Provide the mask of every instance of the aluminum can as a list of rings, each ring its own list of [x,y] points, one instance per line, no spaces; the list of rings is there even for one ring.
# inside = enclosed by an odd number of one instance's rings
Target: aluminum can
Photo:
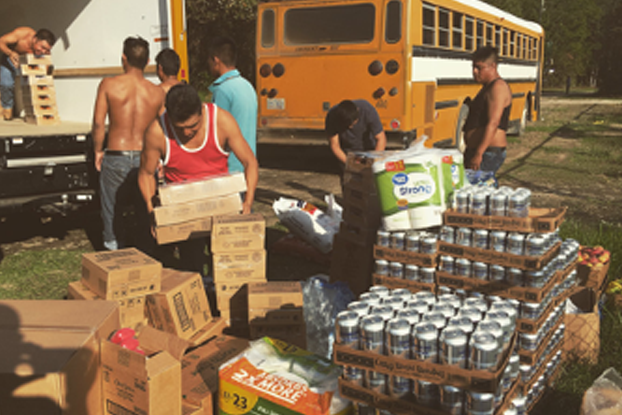
[[[440,389],[440,395],[441,407],[444,412],[450,415],[463,415],[464,407],[464,391],[461,389],[453,386],[447,385],[443,385]]]
[[[469,213],[469,200],[470,196],[469,192],[465,189],[459,189],[454,192],[454,202],[455,210],[459,213]]]
[[[421,236],[419,232],[410,232],[406,234],[405,247],[406,251],[415,252],[419,252],[420,250]]]
[[[506,279],[506,268],[500,265],[495,264],[491,264],[489,268],[489,277],[490,281],[500,282],[504,282]]]
[[[389,356],[399,357],[407,359],[410,358],[410,336],[411,326],[407,319],[395,318],[388,321],[385,331],[385,338],[387,342],[385,349]]]
[[[518,217],[523,218],[528,217],[529,207],[530,204],[529,199],[524,193],[518,192],[514,192],[508,199],[508,208],[507,212],[509,217]]]
[[[337,314],[336,319],[336,343],[347,346],[355,349],[359,349],[360,336],[359,333],[359,316],[355,311],[345,310]]]
[[[454,265],[454,274],[463,277],[470,278],[472,274],[472,262],[465,258],[456,258]]]
[[[483,280],[487,280],[488,278],[488,264],[487,264],[483,262],[473,262],[472,265],[472,277],[476,279]]]
[[[491,320],[487,320],[479,323],[477,327],[477,331],[486,332],[492,334],[498,344],[499,351],[503,350],[503,337],[504,333],[500,323],[497,321]]]
[[[545,274],[541,271],[526,271],[525,285],[526,287],[537,288],[543,288],[546,284],[547,280]]]
[[[347,307],[347,309],[354,312],[358,315],[359,319],[364,316],[368,314],[371,308],[368,302],[364,301],[354,301],[350,303],[349,303]]]
[[[514,326],[518,317],[518,311],[515,306],[511,304],[505,300],[500,300],[502,301],[497,301],[491,304],[490,311],[497,311],[502,310],[507,313],[511,320]]]
[[[432,308],[432,313],[437,312],[442,314],[446,320],[447,320],[455,315],[455,310],[454,308],[451,304],[447,303],[442,303],[440,302],[435,304]]]
[[[507,216],[507,212],[508,196],[505,192],[497,190],[492,193],[490,197],[489,203],[490,207],[490,215],[495,216]]]
[[[444,286],[438,286],[437,291],[437,298],[439,294],[440,295],[450,294],[452,293],[452,289],[450,287]]]
[[[406,310],[413,310],[417,312],[420,316],[426,313],[430,310],[430,306],[428,302],[422,299],[415,299],[408,301],[406,305]]]
[[[506,271],[506,280],[510,285],[517,286],[519,287],[524,286],[524,275],[523,270],[516,268],[507,268]]]
[[[470,297],[466,299],[465,298],[464,306],[468,308],[475,308],[481,313],[480,316],[484,314],[484,313],[488,311],[488,305],[485,299],[482,298]]]
[[[464,306],[460,311],[458,315],[466,317],[470,319],[474,325],[478,324],[482,319],[482,312],[476,308],[472,307],[468,307]]]
[[[470,247],[472,243],[472,230],[469,228],[464,227],[460,227],[456,229],[455,236],[455,243],[458,245]]]
[[[502,415],[518,415],[518,414],[515,408],[511,406],[504,411]]]
[[[395,311],[403,309],[404,307],[405,302],[403,297],[397,296],[392,296],[385,298],[382,303],[382,306],[387,306],[391,307],[392,311],[395,312]]]
[[[498,363],[500,351],[499,348],[499,343],[493,334],[489,332],[478,329],[472,334],[469,344],[469,349],[470,353],[469,358],[469,368],[477,370],[487,370],[493,372],[496,370]]]
[[[476,215],[487,215],[487,194],[480,191],[475,191],[471,196],[469,208],[469,213]]]
[[[527,411],[527,399],[523,396],[518,396],[512,400],[512,405],[516,410],[518,415],[526,415]]]
[[[389,274],[389,262],[385,260],[380,259],[375,261],[375,273],[379,275],[386,276],[390,275]]]
[[[393,297],[401,297],[405,300],[410,298],[413,294],[406,288],[397,288],[390,291],[390,296]]]
[[[485,229],[474,229],[472,232],[472,247],[485,250],[489,249],[489,231]]]
[[[431,284],[435,283],[435,280],[436,272],[435,268],[427,267],[420,267],[419,269],[419,273],[420,281],[423,283]]]
[[[493,415],[495,408],[495,398],[493,394],[489,393],[483,393],[471,391],[467,391],[466,395],[467,407],[467,414],[472,415]]]
[[[390,247],[390,232],[389,232],[382,230],[378,230],[376,236],[376,243],[378,246],[385,247]]]
[[[519,355],[515,352],[510,356],[508,364],[509,368],[510,366],[512,380],[517,380],[520,374],[520,369],[519,371],[520,363],[520,359]]]
[[[440,394],[438,385],[430,382],[419,380],[414,380],[414,394],[416,399],[418,403],[424,406],[433,407],[437,406],[440,400]]]
[[[378,295],[381,299],[386,297],[390,295],[390,289],[382,285],[374,285],[369,288],[369,292]]]
[[[379,305],[381,302],[382,297],[378,294],[373,292],[365,292],[367,293],[363,293],[359,296],[359,300],[367,303],[371,306]]]
[[[519,344],[521,349],[529,351],[535,351],[538,346],[538,334],[519,333]]]
[[[456,289],[455,288],[454,293],[463,303],[467,296],[467,291],[463,289]]]
[[[448,322],[448,326],[453,326],[458,327],[469,337],[472,333],[474,329],[474,326],[470,318],[463,316],[456,316],[451,318]]]
[[[449,294],[443,294],[439,296],[438,297],[438,302],[443,303],[450,303],[456,312],[462,305],[462,302],[460,298],[455,294],[447,293]]]
[[[496,321],[500,324],[503,331],[503,335],[504,349],[508,345],[510,341],[514,331],[515,325],[513,324],[509,314],[504,310],[498,310],[496,311],[490,311],[487,313],[485,321],[490,320]]]
[[[489,245],[491,249],[497,252],[506,252],[506,246],[507,232],[498,230],[494,230],[489,232]]]
[[[364,375],[365,371],[359,368],[354,367],[350,366],[344,366],[343,377],[350,382],[354,383],[360,386],[364,386],[365,379],[364,381],[365,376]]]
[[[370,315],[376,315],[381,317],[385,322],[393,318],[394,314],[394,308],[389,305],[385,305],[381,304],[383,305],[374,306],[371,308]]]
[[[437,248],[438,236],[434,234],[428,234],[423,238],[421,239],[420,248],[420,252],[424,254],[434,254],[437,252]]]
[[[428,305],[430,308],[436,302],[436,298],[434,294],[428,291],[421,291],[414,294],[413,297],[419,300],[421,300],[425,301]]]
[[[445,255],[444,255],[440,257],[439,268],[440,271],[452,274],[454,273],[454,267],[455,261],[454,257]]]
[[[406,319],[411,326],[418,324],[421,318],[421,315],[417,310],[413,309],[404,309],[402,310],[398,310],[396,313],[396,318]]]
[[[360,322],[361,344],[360,342],[361,349],[379,354],[383,354],[384,338],[384,330],[385,322],[383,318],[377,315],[372,315],[361,318]]]
[[[517,232],[512,232],[508,234],[506,244],[506,251],[511,254],[523,256],[525,252],[524,249],[525,235]]]
[[[370,371],[365,371],[365,381],[367,388],[377,393],[386,394],[387,375],[381,373]]]
[[[447,327],[441,331],[439,338],[439,346],[441,350],[440,355],[440,360],[442,364],[464,368],[466,368],[467,362],[467,335],[458,327]]]
[[[440,240],[447,243],[454,244],[455,242],[455,237],[456,231],[454,227],[446,225],[445,225],[441,227],[440,232]]]
[[[393,249],[400,250],[404,250],[405,244],[405,235],[407,235],[403,232],[395,232],[390,234],[390,247]]]
[[[546,252],[546,242],[545,237],[541,234],[536,233],[532,233],[526,237],[525,246],[525,255],[530,256],[538,257],[544,255]]]
[[[436,363],[438,359],[438,330],[433,323],[423,321],[415,325],[412,330],[412,337],[411,354],[415,359],[432,363]]]
[[[442,330],[446,325],[447,319],[443,313],[436,311],[432,311],[422,316],[422,321],[432,323],[436,327],[438,331]]]
[[[404,277],[404,264],[403,264],[399,262],[390,262],[390,274],[389,272],[390,277],[399,279],[403,279]]]
[[[530,381],[534,374],[534,367],[531,365],[520,365],[520,368],[519,366],[521,380],[523,383],[527,383]]]
[[[410,393],[411,385],[411,381],[407,378],[396,376],[391,375],[389,381],[389,395],[395,398],[401,399],[407,397]]]

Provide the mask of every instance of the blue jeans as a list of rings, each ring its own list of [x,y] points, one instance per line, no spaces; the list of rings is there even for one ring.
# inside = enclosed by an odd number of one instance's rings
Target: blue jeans
[[[3,54],[0,57],[0,96],[2,109],[12,109],[14,105],[14,96],[15,78],[17,74],[17,70],[13,64],[7,56]]]
[[[488,147],[484,153],[482,157],[482,161],[480,165],[480,171],[486,171],[495,172],[501,167],[504,162],[506,158],[507,153],[505,147]],[[467,148],[464,155],[464,159],[465,165],[468,165],[470,160],[474,155],[475,149],[471,149]]]
[[[116,155],[104,154],[100,176],[101,215],[103,223],[103,241],[105,248],[112,250],[121,249],[127,247],[126,234],[132,234],[136,247],[148,254],[153,254],[155,244],[150,232],[150,225],[145,204],[138,186],[138,169],[140,165],[140,151],[135,151],[128,155]],[[136,229],[129,232],[126,216],[133,212],[135,217]]]

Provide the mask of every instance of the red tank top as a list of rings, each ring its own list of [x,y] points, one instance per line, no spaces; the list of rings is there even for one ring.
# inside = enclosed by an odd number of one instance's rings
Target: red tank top
[[[166,155],[163,162],[165,179],[169,183],[195,180],[228,173],[228,153],[222,150],[218,141],[216,122],[217,106],[208,102],[205,106],[206,121],[205,136],[202,145],[195,149],[188,149],[181,143],[171,125],[166,111],[161,115],[161,121],[166,139]]]

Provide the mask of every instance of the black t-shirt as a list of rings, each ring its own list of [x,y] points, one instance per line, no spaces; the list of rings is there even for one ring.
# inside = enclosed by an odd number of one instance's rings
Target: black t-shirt
[[[383,131],[383,127],[378,114],[374,107],[370,103],[365,100],[353,100],[353,102],[359,110],[359,118],[353,127],[340,134],[339,135],[339,142],[343,152],[362,151],[374,150],[377,141],[375,136]],[[331,137],[337,134],[337,124],[334,117],[334,111],[335,107],[332,107],[327,114],[325,121],[325,130],[328,136]]]

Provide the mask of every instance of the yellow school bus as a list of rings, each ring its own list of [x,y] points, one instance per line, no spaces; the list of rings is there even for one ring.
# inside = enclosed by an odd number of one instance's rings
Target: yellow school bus
[[[257,89],[259,96],[259,126],[261,130],[283,129],[306,130],[323,130],[326,111],[344,99],[365,99],[376,107],[386,132],[398,135],[407,142],[423,135],[431,136],[430,144],[444,147],[459,146],[462,126],[468,114],[468,104],[482,87],[473,81],[471,56],[478,46],[494,45],[500,53],[499,73],[510,85],[512,92],[511,130],[521,133],[527,120],[536,120],[539,116],[544,33],[540,25],[519,18],[478,0],[292,0],[262,2],[258,5],[257,50]]]

